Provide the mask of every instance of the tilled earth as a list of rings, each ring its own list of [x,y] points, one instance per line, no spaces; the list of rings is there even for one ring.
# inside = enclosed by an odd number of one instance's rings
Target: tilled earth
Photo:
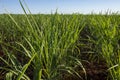
[[[107,68],[106,63],[103,61],[99,62],[100,63],[96,62],[82,62],[83,65],[86,71],[87,79],[88,80],[107,80],[107,74],[109,73],[106,72]],[[64,75],[63,80],[81,80],[81,79],[74,76],[71,76],[69,75],[70,76],[66,75],[68,76]],[[82,71],[80,66],[79,65],[76,69],[76,70],[82,77],[86,74],[83,72],[83,69]],[[5,72],[2,70],[0,70],[0,80],[2,80],[3,77]],[[0,50],[0,56],[4,56],[2,52]],[[4,63],[0,61],[0,64],[1,66],[5,64]]]
[[[107,80],[107,71],[106,73],[107,68],[106,64],[104,62],[98,63],[94,62],[92,63],[84,62],[83,65],[86,71],[87,79],[88,80]],[[74,76],[64,76],[64,79],[62,80],[83,80]],[[76,70],[82,77],[85,76],[85,72],[84,74],[83,70],[81,70],[81,67],[78,67]],[[86,78],[82,79],[85,80],[85,79]]]

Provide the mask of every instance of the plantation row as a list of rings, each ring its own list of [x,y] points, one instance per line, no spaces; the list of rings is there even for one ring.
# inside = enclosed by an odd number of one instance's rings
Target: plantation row
[[[0,80],[2,79],[11,80],[42,80],[120,80],[120,17],[118,14],[104,15],[101,14],[97,15],[93,14],[89,15],[75,14],[69,15],[59,14],[55,13],[55,14],[46,15],[40,14],[34,15],[28,14],[20,15],[6,14],[8,15],[2,14],[0,16]],[[99,67],[99,65],[101,65],[104,67]],[[94,70],[91,72],[89,71]]]

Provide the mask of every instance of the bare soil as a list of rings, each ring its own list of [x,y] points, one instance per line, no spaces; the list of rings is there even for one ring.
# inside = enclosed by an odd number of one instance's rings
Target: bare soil
[[[83,65],[86,71],[87,76],[87,80],[107,80],[107,74],[109,74],[105,71],[108,69],[105,62],[103,61],[99,62],[100,63],[96,62],[82,62]],[[64,75],[63,80],[83,80],[75,76],[70,75],[68,76],[69,75]],[[83,69],[82,71],[80,66],[79,65],[76,69],[76,70],[82,77],[86,74],[83,72]],[[5,71],[0,69],[0,80],[4,80],[3,79],[5,75]],[[1,50],[0,52],[0,56],[3,57],[4,55],[4,54]],[[4,66],[4,64],[0,59],[0,66]],[[31,75],[33,74],[28,74]]]

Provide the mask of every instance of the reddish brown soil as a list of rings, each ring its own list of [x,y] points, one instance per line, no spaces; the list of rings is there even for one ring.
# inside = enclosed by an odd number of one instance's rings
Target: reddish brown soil
[[[1,70],[0,68],[0,80],[4,80],[5,72],[5,70]],[[0,57],[4,57],[4,53],[0,50]],[[0,67],[3,66],[4,66],[4,62],[0,60]]]
[[[0,57],[3,57],[4,55],[4,54],[0,49]]]
[[[107,80],[107,71],[106,73],[107,68],[106,64],[104,62],[98,63],[94,63],[96,62],[92,63],[84,62],[83,65],[86,71],[87,76],[87,80]],[[74,76],[69,76],[71,75],[67,76],[64,76],[64,79],[62,80],[83,80]],[[76,69],[79,74],[83,77],[84,77],[85,73],[82,71],[80,67],[79,67]],[[85,78],[82,79],[85,80]]]
[[[106,73],[107,68],[106,63],[104,61],[98,62],[100,63],[94,62],[84,62],[86,61],[82,62],[83,65],[86,71],[87,76],[87,80],[107,80],[107,71]],[[65,75],[63,74],[64,75],[62,79],[63,80],[83,80],[77,77],[66,74]],[[76,69],[77,73],[78,72],[83,78],[85,74],[84,73],[82,69],[81,71],[81,67],[78,66]],[[0,70],[0,78],[2,74],[3,77],[4,72],[5,71]],[[3,52],[1,50],[0,52],[0,56],[4,56]],[[0,64],[1,66],[4,65],[0,60]],[[85,79],[86,78],[82,79],[85,80]],[[31,75],[30,73],[29,75]]]
[[[87,76],[87,80],[108,80],[106,79],[107,77],[107,71],[106,73],[107,68],[106,64],[103,62],[99,63],[93,62],[95,63],[83,63],[84,66],[86,70]]]

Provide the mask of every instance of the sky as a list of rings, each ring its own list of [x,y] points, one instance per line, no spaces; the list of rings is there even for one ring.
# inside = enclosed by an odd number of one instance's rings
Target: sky
[[[114,12],[120,11],[120,0],[24,0],[32,13],[35,14],[39,13],[44,14],[54,13],[57,10],[58,13],[64,13],[68,14],[75,13],[80,13],[87,14],[92,12],[97,13],[102,12],[100,11],[104,12],[108,10]],[[19,3],[19,0],[0,0],[0,14],[3,13],[7,13],[9,12],[15,14],[22,14],[24,13]]]

